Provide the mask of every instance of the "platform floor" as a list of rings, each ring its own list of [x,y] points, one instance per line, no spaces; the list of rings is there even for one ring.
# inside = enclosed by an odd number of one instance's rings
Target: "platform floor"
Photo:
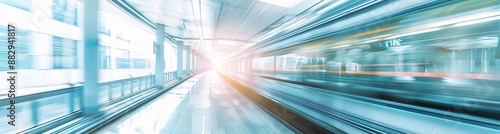
[[[209,71],[193,77],[171,90],[154,101],[142,107],[141,109],[130,114],[126,117],[110,124],[97,132],[100,133],[108,134],[113,133],[152,133],[172,134],[197,133],[205,134],[213,133],[217,134],[232,133],[242,134],[247,133],[259,133],[263,134],[274,133],[293,133],[292,131],[254,103],[241,93],[232,87],[218,76],[215,71]]]

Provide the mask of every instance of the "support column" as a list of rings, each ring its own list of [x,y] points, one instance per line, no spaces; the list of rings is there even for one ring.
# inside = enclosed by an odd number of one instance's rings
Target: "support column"
[[[156,45],[155,56],[156,57],[155,62],[155,87],[160,88],[158,89],[163,89],[163,83],[165,82],[164,77],[165,60],[164,59],[164,50],[165,30],[165,25],[161,24],[157,23],[159,24],[156,24],[156,41],[154,45]]]
[[[192,54],[191,49],[191,47],[189,46],[190,47],[186,47],[186,70],[187,74],[191,74],[191,61],[192,63],[191,56],[191,52]]]
[[[98,18],[99,0],[84,0],[84,24],[83,30],[84,34],[84,86],[81,99],[83,111],[84,116],[89,116],[94,114],[98,112],[99,106],[98,100],[99,96],[98,79],[98,68],[99,64],[98,59]]]
[[[177,51],[177,70],[176,75],[179,79],[180,78],[183,76],[183,50],[184,46],[182,41],[180,41],[178,42]]]

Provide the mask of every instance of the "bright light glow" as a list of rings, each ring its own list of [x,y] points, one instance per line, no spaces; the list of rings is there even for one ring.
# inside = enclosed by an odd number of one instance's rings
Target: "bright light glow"
[[[315,13],[317,14],[321,14],[339,5],[345,2],[347,0],[340,0],[327,7]]]
[[[287,30],[296,26],[304,22],[305,20],[306,19],[302,19],[290,25],[283,30]]]
[[[228,40],[217,40],[217,44],[222,45],[235,45],[240,42]]]
[[[296,5],[296,3],[297,3],[301,0],[260,0],[258,1],[265,2],[271,4],[280,6],[290,8],[288,7],[292,7]]]
[[[201,15],[200,4],[200,0],[192,0],[193,8],[194,16],[197,21],[200,20],[201,20]]]
[[[500,18],[500,16],[497,16],[495,17],[486,18],[482,19],[476,20],[464,22],[453,25],[456,26],[463,26],[475,24],[480,23],[491,21],[495,20],[499,20]]]

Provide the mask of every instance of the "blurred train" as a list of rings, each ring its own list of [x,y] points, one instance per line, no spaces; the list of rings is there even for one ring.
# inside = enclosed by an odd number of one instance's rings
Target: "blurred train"
[[[7,31],[7,25],[10,24],[16,26],[16,69],[20,78],[17,87],[23,88],[37,87],[66,84],[79,83],[83,81],[83,43],[82,39],[83,15],[83,5],[82,1],[74,0],[18,0],[14,1],[4,0],[0,0],[0,31]],[[153,32],[149,31],[129,16],[122,12],[115,12],[119,9],[107,2],[102,2],[102,7],[99,13],[99,46],[100,52],[99,58],[100,80],[106,80],[126,78],[145,75],[151,75],[154,71],[154,57],[152,45],[155,37]],[[7,58],[7,36],[6,32],[0,32],[0,77],[4,78],[8,69]],[[166,51],[165,58],[168,62],[177,62],[172,47],[165,47]],[[173,65],[167,64],[166,68],[166,72],[176,69]],[[0,85],[0,90],[6,90],[7,83],[3,82]]]
[[[297,44],[297,47],[291,47],[268,53],[266,57],[257,58],[253,59],[253,69],[258,71],[295,72],[323,72],[332,74],[353,74],[397,76],[438,77],[472,79],[499,79],[497,75],[500,71],[500,58],[496,52],[499,48],[498,41],[500,26],[500,7],[499,1],[464,1],[421,12],[389,18],[367,24],[339,32],[332,33],[326,37],[302,44]]]
[[[497,113],[500,112],[500,81],[500,1],[449,1],[448,3],[431,7],[407,11],[386,17],[370,16],[373,11],[369,10],[362,11],[358,14],[335,20],[321,26],[279,41],[272,45],[279,46],[285,46],[280,49],[257,54],[231,61],[227,69],[241,72],[245,72],[269,79],[297,84],[297,88],[304,86],[319,88],[326,90],[328,94],[339,94],[371,100],[381,101],[385,103],[375,102],[383,106],[398,105],[395,109],[426,115],[469,123],[480,126],[497,125],[500,118]],[[360,16],[377,18],[355,26],[346,24],[347,20],[360,20]],[[266,51],[266,47],[262,47],[259,51]],[[292,87],[289,92],[295,91]],[[328,106],[337,104],[329,103]]]

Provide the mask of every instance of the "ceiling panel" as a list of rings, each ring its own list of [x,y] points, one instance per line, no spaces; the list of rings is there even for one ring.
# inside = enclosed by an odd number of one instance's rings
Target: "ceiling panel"
[[[219,55],[226,54],[238,48],[243,44],[251,42],[253,38],[265,29],[269,29],[271,25],[279,20],[280,23],[285,21],[279,19],[284,17],[289,18],[293,17],[307,9],[321,0],[298,0],[292,7],[288,7],[277,4],[269,3],[259,0],[200,0],[201,21],[197,21],[195,16],[193,4],[191,0],[125,0],[134,8],[149,19],[155,23],[161,23],[166,25],[165,30],[167,34],[178,40],[184,40],[185,45],[191,46],[200,52],[213,52]],[[197,26],[201,26],[202,35],[204,42],[199,41],[200,35]],[[233,41],[229,46],[227,43],[228,41]],[[218,44],[220,39],[222,43]],[[275,25],[273,28],[280,25]]]

